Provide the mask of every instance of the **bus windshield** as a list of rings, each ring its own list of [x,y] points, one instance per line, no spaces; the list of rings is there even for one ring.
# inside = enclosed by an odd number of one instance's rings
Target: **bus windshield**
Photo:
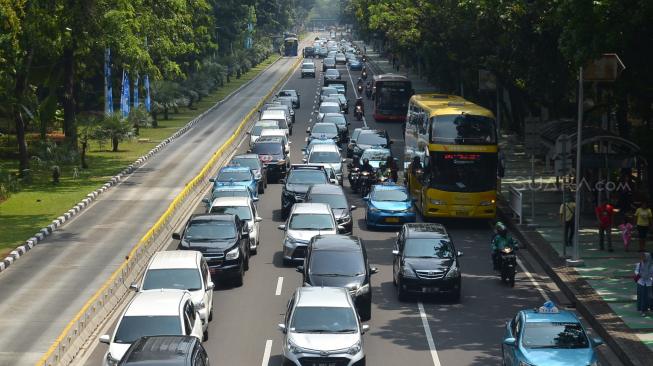
[[[496,190],[497,170],[497,153],[432,152],[430,164],[430,182],[429,187],[437,189],[452,192],[482,192]]]
[[[491,118],[483,116],[464,114],[458,115],[444,115],[431,118],[432,129],[431,138],[431,142],[437,143],[476,145],[497,144],[495,121]]]
[[[402,81],[376,81],[376,107],[378,111],[383,114],[390,114],[405,115],[407,112],[408,102],[412,92],[410,82]]]

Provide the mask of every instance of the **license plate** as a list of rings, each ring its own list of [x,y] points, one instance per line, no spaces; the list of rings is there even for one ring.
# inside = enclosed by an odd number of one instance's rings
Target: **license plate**
[[[314,366],[336,366],[336,363],[334,362],[322,362],[318,363],[313,363]]]
[[[423,287],[422,290],[423,293],[434,293],[439,291],[440,290],[436,287]]]
[[[399,222],[399,218],[393,217],[388,217],[390,218],[386,218],[385,221],[389,223],[397,223]]]

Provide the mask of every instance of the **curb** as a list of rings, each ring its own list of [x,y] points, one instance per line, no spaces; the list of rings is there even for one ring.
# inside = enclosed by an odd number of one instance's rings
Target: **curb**
[[[497,206],[498,217],[507,224],[512,233],[528,250],[578,311],[624,364],[630,366],[643,366],[650,365],[653,358],[653,351],[647,347],[643,343],[623,321],[620,317],[615,314],[609,306],[583,278],[579,275],[573,267],[568,267],[555,250],[538,232],[525,226],[521,226],[513,221],[510,209],[501,197]]]
[[[141,166],[145,162],[155,155],[166,146],[188,131],[205,117],[257,79],[265,72],[283,58],[281,57],[260,71],[258,75],[245,83],[219,101],[211,107],[190,121],[171,136],[167,138],[153,148],[146,154],[140,157],[124,168],[121,172],[114,176],[99,188],[94,190],[78,203],[69,210],[54,220],[50,224],[43,228],[12,251],[0,262],[0,273],[4,271],[23,255],[24,255],[37,244],[42,241],[65,223],[70,220],[88,207],[102,194],[118,184]]]

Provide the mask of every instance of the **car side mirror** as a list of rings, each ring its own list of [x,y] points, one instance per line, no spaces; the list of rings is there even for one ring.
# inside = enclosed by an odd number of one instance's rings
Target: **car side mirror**
[[[303,163],[307,163],[308,158],[307,160],[307,158],[303,158],[302,161]]]
[[[204,203],[207,205],[210,205],[211,203],[209,198],[203,198],[202,201]]]
[[[206,288],[206,291],[211,291],[215,289],[215,284],[212,282],[208,282],[208,284]]]
[[[366,324],[365,324],[361,326],[361,334],[364,334],[370,330],[370,326]]]
[[[463,256],[463,252],[461,251],[457,251],[457,256],[459,257]]]
[[[102,343],[106,344],[110,344],[110,336],[106,334],[99,337],[99,342]]]
[[[211,183],[215,182],[215,178],[211,178],[210,177],[209,182],[213,182]]]
[[[285,231],[286,229],[286,225],[284,224],[280,225],[277,227],[279,230]]]
[[[370,198],[368,197],[370,196],[366,196],[362,198],[364,202],[365,201],[368,202]]]
[[[139,291],[139,287],[137,283],[135,282],[133,283],[129,286],[130,291],[131,290],[137,292]]]
[[[507,346],[515,346],[516,341],[515,338],[511,337],[510,337],[503,339],[503,344]]]
[[[304,267],[300,265],[301,266],[297,266],[296,269],[297,272],[302,273],[304,272]]]
[[[246,228],[245,230],[243,230],[241,234],[242,238],[248,239],[250,236],[249,232]]]
[[[252,149],[248,149],[247,152],[248,153],[252,153]]]
[[[306,130],[306,133],[310,133],[311,129],[309,126]]]
[[[376,267],[370,267],[369,272],[370,270],[370,274],[374,274],[378,273],[378,268]]]
[[[286,182],[287,181],[283,178],[279,179],[279,181],[280,184],[285,184]]]
[[[285,324],[278,324],[277,326],[279,330],[285,334],[286,332],[287,334],[287,329]]]
[[[251,135],[251,131],[247,131],[246,133],[247,135]]]
[[[259,197],[254,197],[252,198],[253,202],[258,202],[259,201]]]
[[[604,344],[604,342],[601,338],[595,337],[596,338],[592,338],[591,341],[593,347],[597,347],[603,344]]]
[[[337,185],[340,183],[336,180],[338,179],[330,179],[330,183],[336,185]]]
[[[255,222],[261,222],[263,219],[262,218],[257,216],[255,219]]]
[[[172,239],[175,240],[181,240],[181,235],[178,233],[173,233],[172,235]]]
[[[355,205],[351,205],[350,207],[350,211],[356,210],[357,206]]]
[[[401,253],[398,252],[400,251],[396,249],[394,250],[392,250],[392,254],[395,256],[397,256]]]
[[[338,225],[337,228],[338,233],[340,233],[341,234],[346,232],[346,228],[342,225]]]

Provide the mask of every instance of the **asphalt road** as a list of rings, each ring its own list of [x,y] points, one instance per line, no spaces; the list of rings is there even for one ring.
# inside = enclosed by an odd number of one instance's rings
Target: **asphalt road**
[[[379,273],[372,278],[373,292],[372,318],[368,323],[372,328],[365,336],[365,348],[368,365],[499,365],[504,325],[520,309],[540,306],[548,297],[565,303],[558,290],[537,266],[526,265],[519,270],[515,287],[510,288],[502,284],[492,270],[489,255],[489,243],[492,233],[489,222],[444,221],[458,249],[462,251],[463,293],[461,303],[454,304],[432,298],[399,303],[392,282],[392,245],[395,238],[395,231],[367,231],[364,221],[364,204],[358,195],[352,195],[345,178],[346,191],[349,195],[350,203],[360,207],[354,211],[354,234],[362,238],[367,249],[370,265],[379,267]],[[205,344],[213,365],[281,365],[282,335],[275,325],[282,322],[287,302],[297,286],[301,286],[301,275],[292,268],[282,266],[282,232],[276,228],[282,223],[280,209],[281,185],[270,184],[258,204],[263,234],[258,252],[252,259],[242,287],[238,288],[218,286],[214,296],[214,318],[209,327],[209,339]],[[302,107],[296,111],[296,123],[291,148],[291,161],[301,163],[306,127],[314,122],[319,101],[317,94],[321,84],[321,73],[314,79],[302,79],[296,71],[285,87],[300,91]],[[395,142],[392,148],[394,155],[400,159],[404,155],[400,123],[376,123],[371,116],[372,104],[367,100],[366,109],[370,117],[364,122],[371,127],[386,129]],[[96,342],[86,361],[85,365],[100,365],[107,346]],[[348,94],[351,110],[355,100],[354,87],[350,84]],[[352,123],[349,130],[364,125],[354,119],[351,111],[347,117]],[[524,251],[520,255],[522,263],[534,263]],[[349,79],[350,74],[345,67],[338,65],[344,78]],[[351,72],[352,83],[356,81],[361,72]],[[112,332],[114,325],[106,326],[105,334]],[[321,62],[316,60],[317,69],[321,71]],[[200,204],[195,212],[204,212]],[[170,241],[170,249],[177,245]]]
[[[173,199],[190,179],[196,175],[211,155],[233,132],[240,121],[287,71],[296,58],[284,58],[272,66],[234,97],[218,108],[189,131],[163,149],[119,185],[101,195],[97,201],[38,245],[0,275],[0,338],[0,365],[30,365],[35,363],[47,350],[65,326],[91,296],[120,264],[127,253],[163,213]]]

